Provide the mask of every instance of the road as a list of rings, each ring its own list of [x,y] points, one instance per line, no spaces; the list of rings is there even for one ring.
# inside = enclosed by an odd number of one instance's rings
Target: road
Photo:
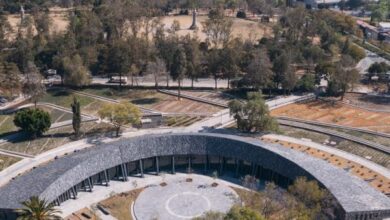
[[[361,75],[363,75],[368,72],[367,71],[368,69],[371,65],[372,64],[376,62],[384,62],[388,64],[390,64],[390,61],[389,61],[382,57],[370,51],[365,49],[366,57],[359,61],[356,67]]]
[[[215,83],[214,79],[210,78],[201,78],[194,82],[194,87],[197,88],[209,88],[214,89],[215,87]],[[153,87],[155,86],[155,82],[153,78],[149,76],[146,76],[142,77],[135,77],[134,85],[139,86],[149,87]],[[107,78],[93,77],[92,82],[92,84],[113,85],[118,85],[118,83],[109,83]],[[227,88],[228,82],[227,80],[223,79],[218,79],[217,84],[218,88]],[[191,87],[192,83],[190,79],[184,79],[181,84],[182,87]],[[175,87],[179,86],[177,81],[170,80],[169,82],[169,86],[171,87]],[[160,80],[159,82],[159,86],[166,86],[166,81]],[[131,81],[129,78],[127,85],[131,85]]]

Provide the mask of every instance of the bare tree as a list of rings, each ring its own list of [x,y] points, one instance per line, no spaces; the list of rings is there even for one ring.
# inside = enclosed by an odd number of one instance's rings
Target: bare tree
[[[40,97],[41,97],[45,94],[46,90],[45,86],[42,82],[43,78],[38,69],[33,62],[29,61],[27,65],[27,67],[25,71],[25,81],[23,85],[23,94],[26,96],[30,97],[33,102],[34,102],[35,106],[35,108]]]
[[[232,20],[224,16],[223,11],[224,10],[215,10],[215,12],[210,12],[209,17],[210,18],[202,23],[203,28],[203,32],[205,33],[207,37],[207,41],[213,45],[213,46],[217,47],[225,45],[229,42],[231,36],[233,23]]]

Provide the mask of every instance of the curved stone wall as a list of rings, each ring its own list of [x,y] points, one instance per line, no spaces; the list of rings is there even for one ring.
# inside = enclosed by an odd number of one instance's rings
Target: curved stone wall
[[[142,159],[160,156],[189,155],[203,155],[218,156],[248,161],[274,171],[286,177],[293,179],[299,176],[305,176],[315,179],[330,191],[338,201],[343,210],[343,219],[354,219],[365,215],[374,219],[380,219],[386,216],[390,216],[390,199],[374,189],[363,181],[338,168],[332,166],[324,161],[281,146],[269,144],[253,139],[228,135],[214,134],[186,134],[149,135],[133,138],[125,139],[91,148],[68,155],[36,168],[12,181],[0,189],[0,210],[9,210],[20,208],[20,202],[26,200],[31,196],[36,195],[53,202],[70,189],[86,179],[90,181],[90,177],[98,174],[110,168]]]

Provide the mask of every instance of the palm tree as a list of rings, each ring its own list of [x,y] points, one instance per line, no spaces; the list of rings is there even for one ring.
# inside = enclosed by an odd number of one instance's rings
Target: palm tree
[[[36,196],[32,196],[29,200],[20,203],[25,207],[19,210],[19,215],[18,220],[58,220],[63,219],[57,214],[61,213],[60,211],[55,208],[54,209],[54,204],[49,204],[47,201]]]

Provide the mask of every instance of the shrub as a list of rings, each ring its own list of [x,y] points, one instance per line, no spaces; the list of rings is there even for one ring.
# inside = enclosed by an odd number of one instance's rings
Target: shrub
[[[238,11],[236,16],[237,18],[241,18],[245,19],[246,18],[246,14],[245,11]]]
[[[48,131],[51,125],[50,117],[49,113],[44,111],[40,109],[26,109],[19,111],[15,116],[14,120],[14,124],[21,129],[26,132],[34,138],[41,135],[45,132]]]

